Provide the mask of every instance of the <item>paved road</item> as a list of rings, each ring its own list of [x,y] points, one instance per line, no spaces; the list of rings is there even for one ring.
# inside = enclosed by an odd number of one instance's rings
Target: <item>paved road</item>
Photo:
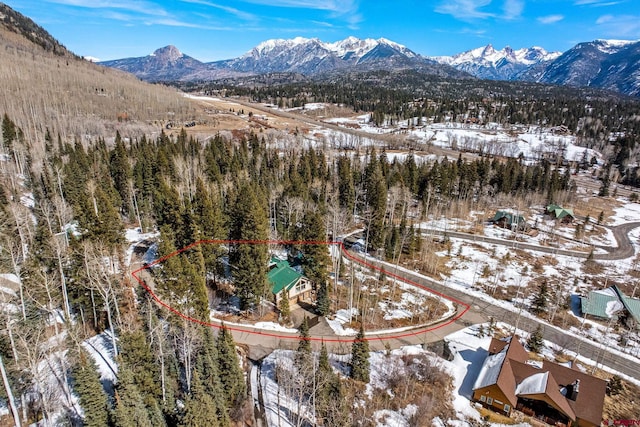
[[[509,240],[498,238],[482,236],[469,233],[431,229],[425,229],[424,233],[430,233],[458,238],[468,241],[472,241],[509,246],[520,249],[524,249],[546,253],[554,255],[561,255],[580,258],[588,258],[589,252],[574,251],[526,243],[514,240]],[[613,233],[617,243],[617,247],[596,246],[599,248],[606,250],[607,254],[594,254],[594,259],[599,260],[617,260],[624,259],[634,256],[635,250],[628,234],[634,229],[640,227],[640,222],[631,222],[615,226],[609,227]]]
[[[399,270],[398,275],[424,286],[428,287],[438,292],[449,296],[470,305],[468,318],[479,317],[483,318],[485,322],[492,318],[496,321],[507,323],[527,332],[533,332],[539,325],[544,329],[543,335],[545,339],[569,351],[574,351],[584,357],[600,363],[624,374],[640,380],[640,359],[630,360],[624,357],[611,353],[603,346],[580,339],[570,332],[547,324],[541,321],[524,316],[515,308],[509,309],[497,306],[456,289],[450,288],[439,282],[416,274]],[[393,271],[393,265],[385,263],[385,271]],[[381,262],[373,262],[378,266]]]
[[[412,334],[398,338],[375,334],[369,335],[371,350],[381,350],[387,348],[396,348],[407,345],[421,345],[439,341],[451,333],[474,324],[487,322],[491,319],[508,324],[531,333],[539,326],[543,328],[544,338],[566,350],[576,352],[581,356],[634,378],[640,380],[640,363],[638,359],[633,360],[611,353],[605,347],[577,337],[572,333],[529,317],[521,309],[513,308],[507,309],[477,298],[459,290],[450,288],[439,282],[414,273],[398,270],[395,274],[407,280],[458,300],[471,307],[461,317],[440,327],[416,331]],[[247,345],[252,359],[259,359],[277,348],[293,349],[297,348],[297,334],[259,330],[248,326],[241,329],[231,328],[236,342]],[[349,337],[339,337],[333,334],[315,335],[312,327],[311,334],[313,338],[323,339],[332,353],[345,354],[350,352]],[[366,259],[369,263],[379,267],[383,265],[388,275],[394,274],[394,266],[388,263]],[[313,341],[314,348],[319,348],[321,341]],[[346,340],[347,342],[337,342],[333,340]]]

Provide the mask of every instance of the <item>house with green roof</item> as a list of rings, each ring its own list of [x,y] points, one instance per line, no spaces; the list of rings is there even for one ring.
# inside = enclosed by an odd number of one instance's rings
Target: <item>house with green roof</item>
[[[587,297],[581,297],[581,310],[584,315],[589,315],[603,319],[613,319],[614,321],[623,320],[625,324],[631,328],[640,328],[640,299],[627,297],[616,285],[612,287],[600,290],[590,291]]]
[[[525,230],[528,228],[526,221],[523,215],[516,214],[512,212],[505,210],[499,210],[495,213],[494,217],[488,221],[492,223],[503,228],[508,228],[512,229]]]
[[[275,304],[278,305],[282,299],[283,293],[286,292],[291,306],[295,306],[299,301],[311,300],[313,291],[311,282],[300,272],[291,266],[288,260],[272,256],[268,268],[267,276],[270,283]]]
[[[571,223],[575,218],[575,216],[572,209],[562,207],[554,204],[547,205],[546,211],[550,216],[564,223]]]

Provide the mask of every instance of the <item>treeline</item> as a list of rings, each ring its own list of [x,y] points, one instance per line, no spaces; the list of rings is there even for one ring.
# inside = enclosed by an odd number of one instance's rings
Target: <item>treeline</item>
[[[370,122],[378,126],[397,124],[410,127],[433,123],[457,122],[462,123],[497,123],[508,127],[514,125],[530,125],[548,127],[565,127],[567,132],[576,136],[578,144],[602,152],[607,160],[619,170],[620,182],[630,185],[640,185],[638,137],[640,133],[640,121],[636,119],[640,103],[637,99],[591,89],[548,86],[534,83],[486,81],[472,79],[446,80],[409,71],[397,73],[379,71],[365,73],[275,84],[265,84],[257,77],[250,77],[251,84],[239,84],[244,80],[233,80],[218,82],[177,84],[182,90],[229,96],[243,96],[257,102],[274,104],[281,108],[303,107],[308,103],[319,102],[343,105],[358,113],[370,113]]]

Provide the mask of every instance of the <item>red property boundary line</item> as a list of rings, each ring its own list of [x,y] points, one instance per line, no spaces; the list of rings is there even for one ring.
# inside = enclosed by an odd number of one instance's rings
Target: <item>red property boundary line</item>
[[[376,271],[384,273],[387,277],[391,277],[407,284],[427,291],[461,306],[463,309],[453,317],[444,322],[432,327],[421,328],[393,335],[383,333],[379,336],[366,337],[366,341],[383,341],[411,337],[442,328],[454,322],[460,318],[470,309],[469,305],[461,301],[382,268],[367,262],[349,253],[342,242],[314,241],[255,240],[200,240],[172,253],[162,257],[147,265],[135,270],[131,274],[135,279],[149,294],[158,304],[171,312],[184,319],[208,327],[221,328],[222,324],[205,321],[194,318],[181,312],[159,298],[142,279],[137,276],[139,272],[163,262],[172,257],[202,244],[258,244],[267,245],[271,244],[280,245],[324,245],[328,246],[335,245],[339,247],[343,256],[352,261]],[[291,334],[287,335],[241,327],[236,325],[224,325],[227,330],[281,339],[294,340],[299,340],[299,336]],[[355,341],[355,337],[345,338],[309,337],[309,341],[318,341],[342,343],[350,343]],[[376,335],[373,330],[371,334]]]

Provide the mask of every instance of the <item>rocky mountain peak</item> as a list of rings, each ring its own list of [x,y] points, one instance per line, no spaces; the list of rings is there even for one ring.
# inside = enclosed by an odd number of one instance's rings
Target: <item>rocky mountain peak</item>
[[[151,56],[153,56],[162,61],[170,62],[174,62],[183,57],[183,55],[174,45],[169,45],[162,48],[155,50]]]

